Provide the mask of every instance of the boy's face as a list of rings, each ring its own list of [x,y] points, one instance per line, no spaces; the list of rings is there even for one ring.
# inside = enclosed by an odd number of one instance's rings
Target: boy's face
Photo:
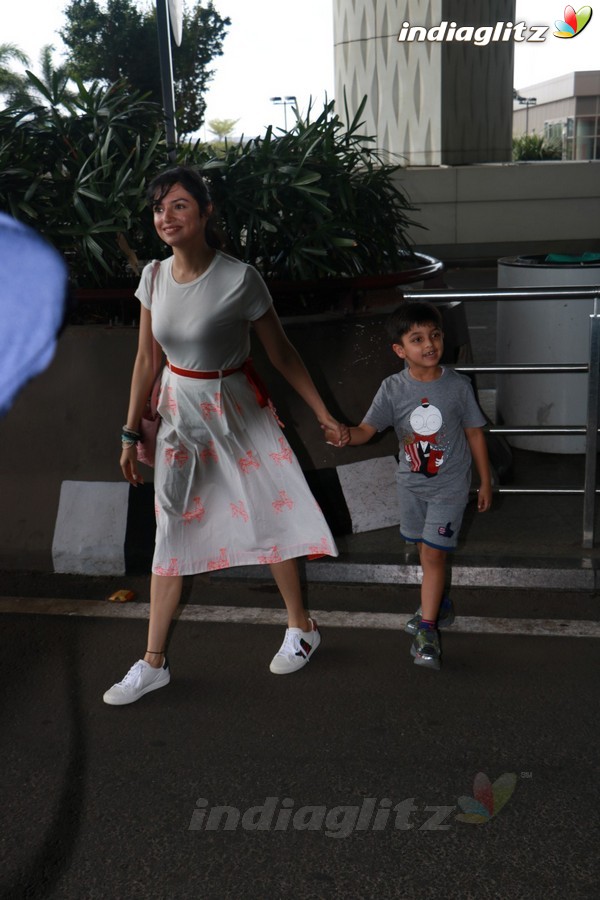
[[[425,371],[433,369],[438,366],[443,352],[443,332],[436,324],[432,323],[413,325],[407,333],[403,335],[400,342],[392,345],[394,352],[402,359],[406,360],[409,367],[414,370]]]

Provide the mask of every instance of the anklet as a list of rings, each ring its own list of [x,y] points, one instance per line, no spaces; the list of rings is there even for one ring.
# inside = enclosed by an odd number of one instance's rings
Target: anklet
[[[155,655],[162,655],[164,654],[164,650],[162,651],[154,651],[146,650],[147,655],[148,654]]]

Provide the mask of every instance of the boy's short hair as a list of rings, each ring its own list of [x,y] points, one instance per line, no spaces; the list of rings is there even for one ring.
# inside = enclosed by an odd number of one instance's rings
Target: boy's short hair
[[[406,334],[416,325],[434,324],[442,330],[442,316],[438,308],[429,302],[419,301],[405,301],[391,315],[386,323],[386,331],[393,343],[400,343],[402,338]]]

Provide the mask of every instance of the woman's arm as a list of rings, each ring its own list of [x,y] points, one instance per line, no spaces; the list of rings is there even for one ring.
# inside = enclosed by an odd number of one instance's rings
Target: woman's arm
[[[478,511],[485,511],[490,508],[492,501],[492,483],[488,452],[483,430],[479,427],[465,428],[465,433],[480,480],[480,486],[478,492]]]
[[[273,308],[270,308],[265,314],[253,323],[256,334],[266,351],[270,361],[313,411],[319,423],[336,445],[342,445],[348,440],[345,428],[328,411],[310,375],[299,354],[287,337]]]
[[[151,314],[145,307],[141,307],[141,313],[137,352],[132,375],[129,404],[126,423],[127,426],[137,432],[139,424],[154,379],[153,342],[151,324]],[[120,464],[124,476],[132,485],[143,484],[143,478],[138,474],[136,446],[122,448]]]

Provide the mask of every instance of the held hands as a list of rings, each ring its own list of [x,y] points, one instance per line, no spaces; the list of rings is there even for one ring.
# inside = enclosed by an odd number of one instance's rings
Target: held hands
[[[137,453],[135,445],[123,447],[120,460],[120,465],[125,479],[131,484],[136,487],[140,484],[144,484],[143,478],[139,475],[137,465]]]
[[[331,445],[340,448],[346,446],[350,440],[350,432],[348,427],[329,416],[325,421],[321,421],[320,424],[324,434],[325,441]]]

